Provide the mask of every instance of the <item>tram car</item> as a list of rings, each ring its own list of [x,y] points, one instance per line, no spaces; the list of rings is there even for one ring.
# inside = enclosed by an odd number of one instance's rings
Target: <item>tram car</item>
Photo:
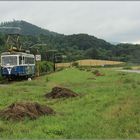
[[[21,52],[5,52],[1,54],[1,74],[2,76],[7,78],[9,79],[13,79],[24,78],[22,77],[26,78],[30,78],[34,76],[35,76],[35,56],[32,54]]]

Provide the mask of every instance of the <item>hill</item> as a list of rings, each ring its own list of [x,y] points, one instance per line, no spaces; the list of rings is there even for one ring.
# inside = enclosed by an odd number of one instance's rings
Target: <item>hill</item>
[[[17,20],[13,20],[15,21],[3,22],[0,24],[0,27],[20,27],[21,29],[21,34],[24,35],[28,35],[37,36],[41,34],[48,35],[55,35],[53,36],[57,35],[57,33],[49,31],[50,30],[44,29],[42,28],[37,26],[25,21],[21,20],[22,21]]]
[[[67,56],[64,61],[70,61],[82,59],[95,59],[112,60],[129,62],[136,63],[140,63],[140,56],[139,58],[140,52],[140,45],[126,44],[120,44],[114,45],[102,39],[97,38],[97,37],[86,34],[82,34],[64,35],[54,32],[47,30],[22,20],[20,21],[4,22],[0,24],[0,27],[20,27],[22,36],[21,39],[23,43],[23,48],[28,49],[32,46],[36,44],[48,44],[37,47],[42,55],[42,59],[46,60],[46,51],[52,49],[56,49],[60,53],[66,56]],[[5,39],[5,35],[1,34],[0,37],[0,51],[4,51]],[[33,49],[35,49],[35,45],[32,50],[30,50],[34,53]]]

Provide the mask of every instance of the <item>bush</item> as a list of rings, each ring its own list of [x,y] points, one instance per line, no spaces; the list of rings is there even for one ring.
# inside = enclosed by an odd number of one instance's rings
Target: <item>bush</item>
[[[87,70],[83,67],[79,67],[78,69],[81,71]]]
[[[39,62],[39,67],[40,73],[44,73],[53,71],[53,63],[46,61],[43,61]],[[36,69],[37,71],[37,66]]]
[[[64,68],[57,68],[56,71],[60,71],[64,70]]]
[[[0,74],[0,81],[2,81],[4,79]]]
[[[78,62],[74,62],[73,61],[72,66],[78,67],[79,65],[79,63]]]

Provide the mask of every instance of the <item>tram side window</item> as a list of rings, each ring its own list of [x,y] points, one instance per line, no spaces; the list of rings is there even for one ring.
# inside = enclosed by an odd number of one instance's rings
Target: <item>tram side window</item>
[[[30,64],[29,61],[28,57],[25,57],[25,64]]]
[[[34,58],[30,58],[31,65],[32,64],[34,64]]]
[[[34,58],[25,57],[25,64],[34,64]]]

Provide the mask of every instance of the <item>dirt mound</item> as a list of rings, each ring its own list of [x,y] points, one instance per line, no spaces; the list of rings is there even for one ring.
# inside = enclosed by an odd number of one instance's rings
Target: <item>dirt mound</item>
[[[101,71],[97,70],[94,70],[92,73],[97,76],[104,76],[106,75],[99,72]]]
[[[66,97],[64,98],[75,97],[79,95],[77,94],[71,90],[66,88],[58,87],[54,87],[51,92],[46,94],[45,96],[48,98],[53,98],[53,99],[57,98],[61,98]]]
[[[105,76],[105,74],[99,73],[94,74],[97,76]]]
[[[55,112],[50,107],[41,105],[37,103],[31,103],[28,102],[24,103],[14,103],[7,107],[7,108],[0,111],[0,117],[4,118],[2,119],[11,120],[22,120],[27,117],[31,119],[35,119],[39,117],[39,116],[46,115],[55,114]]]

